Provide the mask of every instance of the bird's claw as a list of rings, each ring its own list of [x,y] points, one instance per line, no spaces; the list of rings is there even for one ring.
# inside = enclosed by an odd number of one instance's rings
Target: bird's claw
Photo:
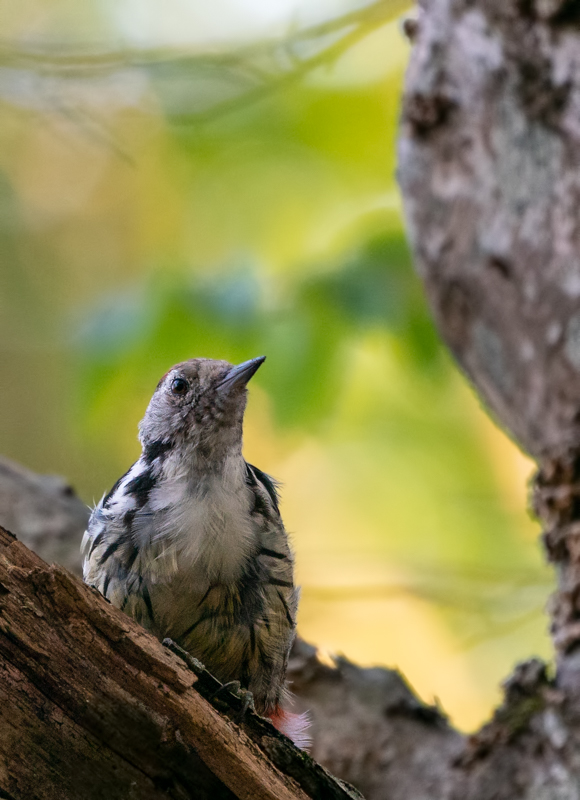
[[[242,688],[238,679],[224,683],[219,687],[207,698],[212,701],[220,694],[224,691],[228,691],[236,697],[240,701],[241,705],[240,711],[236,722],[240,723],[244,718],[248,710],[255,711],[254,699],[252,692],[246,689]]]
[[[241,707],[237,719],[238,724],[242,722],[246,714],[249,710],[255,713],[255,707],[253,693],[249,690],[240,688],[237,695],[241,702]]]
[[[170,638],[166,638],[162,640],[162,645],[168,648],[172,652],[181,658],[190,668],[198,676],[205,672],[205,665],[181,647],[176,642]]]
[[[217,696],[225,691],[229,691],[237,697],[238,693],[241,689],[240,682],[237,680],[233,680],[222,684],[218,687],[209,695],[208,700],[213,701]]]
[[[225,691],[229,692],[241,702],[240,710],[236,721],[239,723],[243,720],[248,710],[255,711],[253,694],[249,690],[242,688],[238,680],[234,680],[221,684],[206,697],[211,703],[217,697]],[[198,677],[207,672],[205,666],[197,659],[170,638],[166,638],[162,641],[162,645],[166,647],[184,661]],[[208,674],[209,678],[215,681],[216,679]]]

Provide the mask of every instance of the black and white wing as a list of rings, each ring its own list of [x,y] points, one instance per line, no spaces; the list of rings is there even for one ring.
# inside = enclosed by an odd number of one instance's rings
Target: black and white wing
[[[155,518],[149,504],[149,494],[156,484],[155,474],[150,465],[139,459],[102,499],[92,512],[82,544],[84,554],[83,575],[85,582],[93,586],[115,605],[130,614],[149,628],[153,618],[153,613],[147,580],[153,557],[151,549],[143,545],[155,538]]]

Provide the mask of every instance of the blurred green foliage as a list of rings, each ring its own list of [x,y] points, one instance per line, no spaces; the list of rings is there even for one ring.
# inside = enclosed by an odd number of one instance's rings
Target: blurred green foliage
[[[326,419],[334,410],[348,368],[346,346],[369,330],[387,330],[404,342],[403,354],[408,368],[442,378],[443,366],[441,350],[418,283],[414,277],[408,247],[400,229],[377,235],[328,263],[299,270],[300,278],[280,291],[270,276],[261,274],[257,265],[245,264],[199,278],[184,269],[176,271],[153,270],[147,281],[99,299],[96,306],[85,310],[76,338],[77,352],[84,369],[81,381],[83,409],[99,402],[113,376],[130,368],[141,391],[137,376],[152,384],[173,360],[190,357],[194,352],[241,362],[249,353],[267,353],[270,361],[260,381],[273,402],[273,409],[278,423],[307,429]]]
[[[408,5],[397,0],[380,0],[358,8],[345,2],[302,5],[308,23],[279,20],[277,33],[266,27],[263,4],[226,0],[212,9],[196,4],[50,4],[30,2],[2,6],[0,60],[0,451],[38,470],[65,473],[89,503],[100,496],[138,455],[137,423],[160,376],[176,361],[200,355],[239,361],[264,353],[269,360],[253,381],[246,426],[246,456],[284,481],[283,514],[294,537],[303,596],[300,624],[303,635],[355,659],[399,665],[428,700],[435,694],[461,725],[472,726],[488,713],[500,680],[517,657],[550,653],[541,610],[551,580],[535,543],[536,527],[525,515],[525,473],[531,468],[485,417],[438,341],[406,243],[395,179],[396,125],[407,46],[392,18]],[[188,33],[180,15],[201,19]]]

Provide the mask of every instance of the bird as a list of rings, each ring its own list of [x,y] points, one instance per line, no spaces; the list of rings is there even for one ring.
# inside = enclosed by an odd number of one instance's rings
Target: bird
[[[143,453],[93,509],[83,539],[83,578],[115,606],[124,611],[161,640],[168,639],[200,661],[223,684],[237,683],[252,694],[255,710],[302,747],[307,746],[307,718],[284,709],[289,697],[286,672],[290,649],[295,637],[299,591],[294,582],[294,557],[280,513],[278,483],[266,473],[245,461],[242,452],[244,412],[247,400],[247,384],[266,359],[262,356],[234,365],[222,360],[196,358],[174,365],[159,381],[138,430]]]

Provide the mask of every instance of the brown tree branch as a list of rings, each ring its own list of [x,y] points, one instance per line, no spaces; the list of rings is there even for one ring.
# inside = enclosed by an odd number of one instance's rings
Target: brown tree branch
[[[113,798],[238,798],[246,800],[305,800],[310,797],[346,800],[358,794],[337,781],[264,720],[251,713],[240,726],[233,721],[237,710],[219,699],[220,712],[205,697],[215,680],[203,669],[197,675],[146,631],[63,568],[48,565],[0,527],[0,796],[25,800]]]

